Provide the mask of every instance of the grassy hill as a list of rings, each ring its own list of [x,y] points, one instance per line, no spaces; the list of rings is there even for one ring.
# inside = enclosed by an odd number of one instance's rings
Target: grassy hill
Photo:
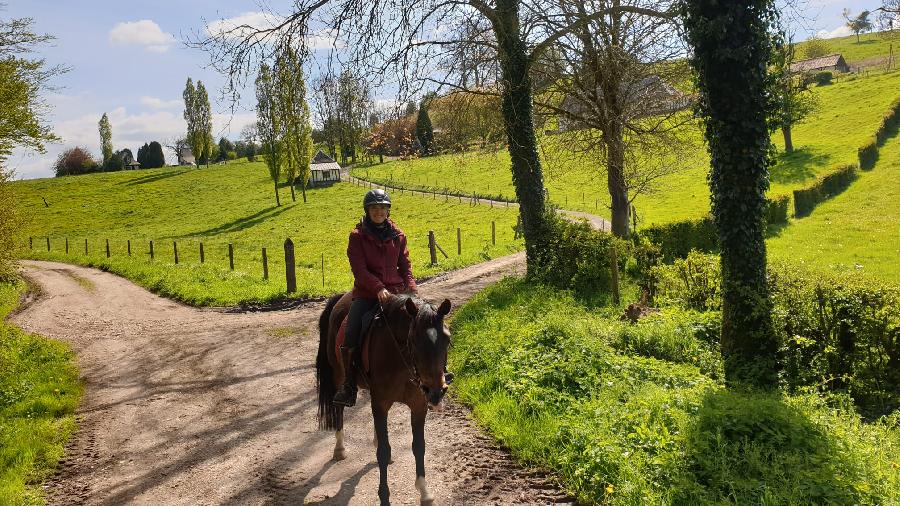
[[[362,216],[361,202],[366,189],[344,183],[308,192],[309,202],[290,202],[289,189],[281,189],[282,205],[276,208],[272,185],[263,163],[240,162],[206,168],[169,168],[17,182],[11,185],[31,218],[27,234],[35,237],[33,250],[24,252],[30,258],[59,260],[100,267],[121,274],[158,293],[193,304],[218,305],[269,301],[286,296],[283,244],[287,237],[295,243],[298,285],[297,297],[318,296],[348,289],[353,282],[346,256],[347,235]],[[394,193],[392,217],[408,235],[415,276],[426,276],[518,250],[523,245],[512,237],[517,215],[514,209],[468,205]],[[439,264],[431,267],[426,234],[434,229],[439,244],[448,252],[449,260],[439,254]],[[263,281],[262,248],[267,248],[270,278]],[[227,244],[234,246],[235,271],[228,269]],[[455,254],[456,227],[462,230],[462,255]],[[491,220],[496,222],[497,244],[491,246]],[[199,243],[204,242],[205,264],[199,263]],[[174,266],[174,242],[178,242],[179,264]],[[109,239],[112,258],[106,259],[105,240]],[[149,259],[149,243],[153,239],[155,258]],[[45,237],[50,237],[51,252],[47,254]],[[132,256],[127,256],[127,240],[131,240]],[[65,238],[69,238],[69,255],[65,254]],[[84,255],[84,239],[88,239],[88,255]]]
[[[832,270],[855,270],[900,283],[900,269],[897,262],[900,257],[900,137],[893,137],[882,147],[878,162],[873,170],[861,172],[858,180],[846,191],[817,207],[810,216],[796,220],[779,235],[767,242],[770,258],[784,259]]]
[[[831,53],[840,53],[851,66],[861,65],[866,66],[880,63],[887,58],[890,52],[890,41],[880,33],[869,33],[860,35],[859,43],[855,35],[825,40]],[[895,67],[898,59],[897,51],[900,51],[900,44],[895,44],[894,52]],[[797,44],[798,54],[802,54],[805,43],[801,42]],[[895,42],[900,41],[900,37]]]
[[[815,114],[794,128],[793,137],[796,151],[789,156],[782,154],[771,171],[771,195],[788,194],[838,165],[855,162],[858,147],[873,134],[888,106],[900,93],[900,71],[888,74],[847,79],[835,84],[814,88],[821,105]],[[391,180],[409,185],[444,188],[504,196],[514,196],[508,152],[471,152],[404,161],[395,161],[354,170],[355,175],[384,181]],[[685,148],[680,163],[686,169],[659,179],[654,193],[637,197],[635,202],[640,224],[664,223],[703,216],[709,211],[709,192],[706,180],[709,162],[699,128],[693,125],[685,127],[685,136],[689,143]],[[542,156],[545,166],[546,182],[551,201],[565,208],[605,214],[609,201],[605,176],[594,161],[562,154],[571,150],[564,134],[543,137]],[[780,131],[773,135],[775,146],[784,146]]]

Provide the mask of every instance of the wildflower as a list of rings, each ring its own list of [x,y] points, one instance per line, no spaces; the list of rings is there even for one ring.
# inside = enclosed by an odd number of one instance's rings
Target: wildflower
[[[606,494],[612,494],[614,491],[614,487],[612,484],[608,484],[605,489]]]

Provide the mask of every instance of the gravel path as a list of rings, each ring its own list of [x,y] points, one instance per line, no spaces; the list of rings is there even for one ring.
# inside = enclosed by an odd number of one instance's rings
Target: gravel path
[[[377,504],[378,472],[372,440],[372,420],[365,393],[359,406],[347,411],[346,440],[348,459],[332,462],[333,434],[315,430],[314,362],[318,339],[317,320],[323,303],[312,303],[284,311],[237,313],[188,307],[154,295],[124,279],[106,272],[65,264],[31,261],[23,263],[23,274],[43,290],[10,318],[24,329],[71,343],[77,355],[86,393],[77,415],[80,427],[56,476],[47,483],[50,504],[142,504],[167,505],[244,504]],[[572,503],[545,474],[519,468],[508,455],[475,427],[466,409],[451,402],[448,410],[430,413],[426,425],[426,466],[428,483],[439,504],[482,505]],[[457,306],[488,284],[524,268],[524,255],[520,253],[435,277],[419,287],[423,296],[434,301],[447,296]],[[413,504],[418,501],[407,408],[395,404],[389,423],[395,463],[389,467],[393,504]]]

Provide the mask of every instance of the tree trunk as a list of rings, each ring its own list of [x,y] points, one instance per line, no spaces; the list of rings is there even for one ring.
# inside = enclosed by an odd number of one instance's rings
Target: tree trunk
[[[783,138],[784,136],[785,150],[786,153],[792,153],[794,149],[793,147],[792,140],[791,125],[784,125],[782,128]]]
[[[722,289],[723,293],[721,341],[726,385],[745,384],[765,388],[776,388],[778,379],[778,342],[772,327],[771,306],[766,277],[765,214],[766,206],[765,193],[768,188],[767,153],[770,139],[765,116],[765,65],[768,53],[767,24],[763,17],[774,8],[769,1],[722,2],[718,0],[689,0],[685,6],[684,24],[695,55],[691,62],[698,74],[701,110],[706,119],[706,136],[711,154],[712,168],[709,178],[712,211],[721,248]],[[721,27],[742,27],[737,31]]]
[[[292,202],[296,202],[294,184],[295,186],[295,179],[297,178],[291,178],[290,184],[291,192],[291,196]]]
[[[615,125],[605,131],[604,138],[607,148],[607,164],[608,190],[611,197],[611,217],[612,233],[616,236],[622,238],[628,238],[630,234],[630,205],[624,173],[625,146],[621,136],[622,130],[620,125]]]
[[[279,206],[280,206],[280,196],[278,191],[277,180],[274,184],[274,187],[276,199],[276,205]]]
[[[519,203],[526,249],[527,268],[530,274],[541,264],[542,245],[551,236],[550,217],[546,203],[542,169],[538,154],[533,119],[532,86],[529,71],[530,64],[526,46],[520,35],[518,0],[497,0],[493,27],[499,43],[502,80],[502,111],[512,165],[513,182]]]

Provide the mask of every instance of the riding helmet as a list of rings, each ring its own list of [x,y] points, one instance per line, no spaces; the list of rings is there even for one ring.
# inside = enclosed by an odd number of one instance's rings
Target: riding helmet
[[[389,196],[384,190],[376,188],[368,191],[365,195],[363,205],[366,210],[370,205],[378,204],[391,205],[391,201]]]

